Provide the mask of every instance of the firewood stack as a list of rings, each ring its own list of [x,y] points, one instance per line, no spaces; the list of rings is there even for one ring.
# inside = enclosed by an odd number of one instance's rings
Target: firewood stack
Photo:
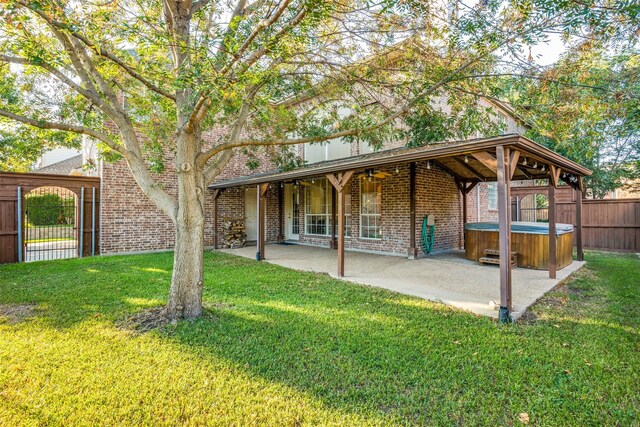
[[[222,227],[223,235],[222,248],[230,248],[232,249],[244,247],[246,243],[246,235],[244,221],[243,219],[223,218],[222,221]]]

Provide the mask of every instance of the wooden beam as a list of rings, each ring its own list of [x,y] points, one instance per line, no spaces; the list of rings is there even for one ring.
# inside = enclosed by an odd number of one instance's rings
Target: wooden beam
[[[471,191],[477,186],[478,182],[468,182],[465,190],[467,194]]]
[[[510,151],[509,162],[509,180],[512,180],[513,176],[518,165],[518,161],[520,156],[520,152],[516,150],[511,149]]]
[[[516,165],[516,169],[520,171],[527,179],[532,179],[531,175],[525,170],[525,168],[518,164]]]
[[[456,173],[448,167],[440,162],[440,161],[434,159],[428,160],[442,169],[455,179],[462,180],[464,179],[461,177]]]
[[[327,178],[338,192],[342,192],[345,187],[348,183],[353,175],[355,171],[354,170],[350,170],[345,172],[341,172],[334,174],[331,173],[326,175]]]
[[[257,245],[256,260],[260,261],[265,259],[265,232],[266,224],[265,226],[266,203],[266,195],[269,187],[269,183],[263,183],[258,185],[257,192],[258,212],[258,228]]]
[[[561,169],[552,164],[549,167],[549,183],[555,187],[557,187],[559,183],[561,171]]]
[[[261,183],[263,184],[259,184],[258,187],[259,194],[261,198],[265,198],[270,184],[268,183]]]
[[[453,159],[472,174],[472,175],[481,180],[484,181],[485,179],[477,170],[463,160],[457,157],[453,157]]]
[[[548,201],[548,210],[549,232],[548,238],[549,246],[549,257],[548,264],[549,278],[554,279],[556,278],[557,262],[557,251],[556,228],[556,207],[555,194],[556,188],[552,183],[550,178],[549,182]]]
[[[344,257],[345,223],[345,193],[344,191],[355,171],[351,170],[335,174],[327,174],[326,176],[337,192],[337,211],[338,221],[337,219],[338,233],[338,277],[344,277]]]
[[[499,320],[502,324],[511,322],[512,300],[511,247],[511,226],[510,203],[510,183],[508,177],[510,171],[508,167],[509,150],[500,145],[496,147],[497,160],[496,169],[498,184],[499,240],[500,262],[500,307]]]
[[[493,172],[497,174],[498,166],[498,161],[490,153],[486,152],[477,152],[471,154],[474,158],[480,162],[486,167]],[[504,152],[504,148],[500,151]],[[503,146],[498,146],[499,148]],[[497,150],[497,146],[496,149]]]
[[[409,238],[408,259],[416,259],[418,253],[416,243],[416,162],[411,162],[409,166],[409,201],[410,207],[409,211],[410,219],[409,234],[410,240]]]
[[[583,261],[584,259],[583,242],[582,237],[583,231],[582,216],[582,202],[583,194],[581,190],[581,184],[578,189],[575,189],[576,193],[576,235],[577,257],[578,261]],[[579,182],[583,178],[579,177]]]

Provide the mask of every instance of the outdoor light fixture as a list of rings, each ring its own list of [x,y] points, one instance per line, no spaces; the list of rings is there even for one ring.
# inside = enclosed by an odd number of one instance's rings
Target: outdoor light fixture
[[[533,166],[534,169],[537,169],[537,162],[535,162]]]
[[[523,163],[524,166],[526,166],[528,162],[526,157],[525,156]]]
[[[431,170],[429,169],[431,169],[430,161],[427,161],[427,169]]]
[[[395,171],[396,174],[400,173],[399,172],[399,168],[400,167],[396,166]]]
[[[543,163],[541,170],[542,171],[544,172],[546,167]]]
[[[465,163],[468,163],[468,156],[465,155],[464,160]]]

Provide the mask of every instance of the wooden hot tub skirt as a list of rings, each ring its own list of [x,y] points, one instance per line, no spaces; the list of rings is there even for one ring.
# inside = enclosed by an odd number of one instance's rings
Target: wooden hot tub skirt
[[[520,267],[544,270],[548,269],[549,255],[549,246],[548,224],[541,223],[540,228],[546,227],[546,233],[534,230],[527,232],[515,231],[512,225],[511,242],[511,251],[517,253],[517,266]],[[497,224],[495,224],[495,230],[490,227],[474,227],[475,224],[466,224],[465,229],[465,253],[467,259],[477,261],[484,256],[485,250],[499,250],[499,234],[497,230]],[[556,235],[557,255],[556,265],[558,269],[564,268],[572,262],[573,256],[573,231],[567,231],[567,227],[563,223],[562,234]]]

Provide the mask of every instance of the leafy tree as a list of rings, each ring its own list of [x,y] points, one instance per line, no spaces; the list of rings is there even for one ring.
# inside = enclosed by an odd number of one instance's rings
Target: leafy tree
[[[606,46],[588,40],[577,45],[561,58],[559,62],[544,72],[542,79],[527,82],[518,93],[517,101],[523,113],[533,125],[530,136],[591,169],[593,174],[585,179],[585,186],[588,194],[595,198],[601,198],[614,189],[628,185],[639,185],[637,179],[640,175],[640,51],[632,49],[612,53]]]
[[[425,0],[396,1],[268,0],[221,2],[205,0],[132,0],[89,2],[6,0],[0,3],[0,60],[7,65],[1,68],[0,118],[38,128],[86,135],[100,142],[105,155],[124,158],[142,191],[175,223],[176,237],[174,269],[166,316],[193,318],[202,312],[204,217],[205,187],[221,172],[238,149],[250,151],[302,143],[320,143],[336,138],[365,141],[377,146],[392,138],[408,138],[413,145],[429,143],[448,135],[441,127],[456,125],[455,135],[465,137],[490,122],[490,113],[478,108],[477,95],[492,94],[494,81],[486,77],[507,61],[511,72],[522,72],[514,58],[545,37],[545,31],[578,32],[586,28],[609,39],[625,39],[637,16],[625,3],[586,1],[580,3],[531,0],[527,2],[489,0],[473,5]],[[167,193],[153,175],[164,168],[168,160],[175,163],[177,196]],[[444,118],[431,101],[444,97],[451,117]],[[202,138],[214,129],[224,129],[222,137],[208,143]],[[429,119],[438,119],[440,129],[429,124]],[[350,115],[339,114],[340,107],[349,108]],[[284,166],[293,164],[285,155]]]

